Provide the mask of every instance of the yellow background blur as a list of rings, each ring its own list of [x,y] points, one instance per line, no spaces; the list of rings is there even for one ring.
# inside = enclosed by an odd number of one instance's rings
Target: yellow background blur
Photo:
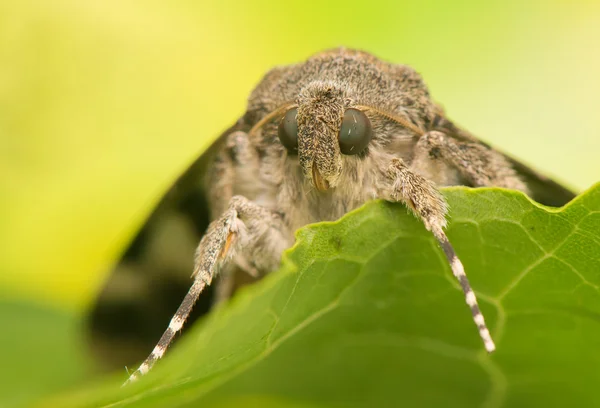
[[[600,132],[598,128],[600,84],[600,1],[592,1],[397,1],[218,1],[68,0],[43,1],[23,0],[0,3],[0,297],[27,298],[78,312],[93,299],[115,257],[170,182],[207,144],[243,113],[247,95],[269,67],[302,60],[321,49],[342,45],[365,49],[386,60],[410,64],[423,74],[435,99],[443,104],[452,119],[487,141],[577,189],[584,189],[600,179]]]

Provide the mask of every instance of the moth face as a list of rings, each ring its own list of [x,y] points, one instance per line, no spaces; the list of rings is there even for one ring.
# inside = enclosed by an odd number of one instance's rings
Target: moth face
[[[302,90],[299,96],[297,106],[289,109],[282,118],[279,127],[279,138],[282,144],[292,153],[297,152],[300,164],[306,179],[310,181],[318,191],[324,192],[338,184],[344,163],[344,156],[358,154],[364,151],[373,136],[370,121],[361,110],[347,106],[348,99],[341,88],[328,83],[316,82],[309,85]]]

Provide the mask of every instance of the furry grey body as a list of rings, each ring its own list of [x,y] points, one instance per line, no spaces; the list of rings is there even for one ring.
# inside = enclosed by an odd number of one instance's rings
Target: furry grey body
[[[390,197],[389,186],[381,180],[393,158],[400,158],[419,174],[439,186],[466,184],[477,185],[493,185],[527,191],[526,187],[503,156],[479,144],[479,151],[468,152],[484,162],[479,165],[477,171],[486,170],[482,176],[489,178],[488,182],[468,183],[457,168],[447,161],[430,155],[431,147],[422,143],[416,148],[420,137],[390,118],[374,113],[367,113],[373,126],[375,136],[364,156],[337,156],[343,163],[334,163],[321,157],[336,153],[334,143],[306,147],[307,154],[298,156],[289,155],[277,139],[276,120],[240,143],[240,134],[232,134],[220,153],[216,166],[232,166],[234,170],[228,180],[220,180],[222,172],[212,172],[207,181],[211,201],[217,210],[212,213],[214,218],[220,215],[233,195],[241,195],[263,207],[283,215],[284,230],[276,235],[276,239],[285,239],[284,248],[294,243],[293,232],[307,223],[336,219],[372,199]],[[369,105],[405,117],[426,133],[440,109],[431,100],[427,89],[420,76],[411,67],[383,62],[366,53],[344,50],[335,50],[317,55],[302,64],[276,68],[269,72],[251,95],[245,119],[253,124],[286,103],[295,102],[304,107],[309,122],[323,110],[321,105],[340,107],[334,112],[338,117],[321,119],[324,126],[330,125],[334,133],[340,128],[342,110],[355,105]],[[317,191],[312,182],[310,168],[313,160],[321,162],[321,173],[330,180],[331,189],[325,192]],[[222,189],[222,183],[231,183],[230,189]],[[319,99],[323,94],[331,95],[329,100]],[[458,142],[461,147],[473,143]],[[238,145],[244,145],[242,153]]]
[[[309,223],[336,219],[374,198],[403,202],[419,218],[438,240],[462,289],[486,349],[491,352],[495,348],[462,266],[444,233],[447,207],[437,186],[457,185],[506,187],[528,192],[528,186],[512,166],[515,162],[454,126],[432,100],[420,76],[411,67],[386,63],[365,52],[337,49],[315,55],[304,63],[272,69],[250,95],[247,112],[237,125],[224,135],[208,168],[205,188],[209,201],[212,221],[197,250],[194,271],[195,281],[156,347],[136,372],[131,375],[130,381],[147,372],[162,355],[184,322],[201,292],[220,271],[218,299],[227,298],[232,290],[233,271],[241,269],[253,275],[261,275],[277,269],[282,251],[294,244],[294,230]],[[370,122],[373,136],[365,150],[355,155],[341,155],[338,138],[344,114],[349,109],[357,109],[364,113]],[[278,138],[278,124],[284,112],[292,107],[297,110],[298,141],[297,154],[287,151]],[[540,180],[534,172],[527,171],[524,178]]]

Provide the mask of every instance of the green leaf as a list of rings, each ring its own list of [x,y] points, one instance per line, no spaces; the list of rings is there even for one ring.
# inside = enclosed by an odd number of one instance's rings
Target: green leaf
[[[518,192],[496,189],[451,188],[445,191],[451,208],[449,236],[464,263],[499,350],[490,356],[484,351],[463,296],[433,238],[403,206],[376,200],[335,222],[312,225],[298,231],[296,246],[285,254],[282,270],[245,290],[194,328],[147,377],[124,389],[111,382],[45,401],[46,406],[66,406],[181,407],[187,406],[224,407],[323,407],[327,406],[372,407],[390,406],[463,407],[600,406],[600,394],[595,391],[600,379],[600,184],[562,209],[544,208]]]
[[[80,321],[76,316],[46,307],[15,301],[1,300],[0,305],[0,320],[2,327],[0,334],[0,407],[22,406],[46,394],[57,391],[71,385],[80,383],[91,373],[93,366],[91,359],[87,356]]]

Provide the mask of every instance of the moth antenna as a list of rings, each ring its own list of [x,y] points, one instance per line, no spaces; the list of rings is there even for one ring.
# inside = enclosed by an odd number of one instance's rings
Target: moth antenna
[[[437,228],[433,232],[443,251],[449,263],[454,276],[456,277],[461,287],[465,297],[465,300],[471,311],[473,319],[479,331],[480,336],[488,353],[492,353],[496,347],[488,329],[483,315],[480,309],[474,292],[466,275],[464,267],[447,237],[441,228]]]
[[[170,322],[168,327],[163,334],[151,353],[141,364],[137,370],[130,375],[128,379],[123,385],[124,386],[135,381],[141,376],[146,374],[152,367],[156,361],[162,357],[178,332],[182,329],[184,323],[191,312],[194,305],[207,284],[202,278],[196,278]]]
[[[402,117],[383,110],[381,109],[366,105],[356,105],[355,108],[362,110],[370,110],[378,114],[394,121],[417,134],[418,136],[422,136],[426,133],[417,126],[412,123],[407,119]]]
[[[248,133],[249,136],[253,136],[255,132],[259,130],[263,126],[270,121],[274,119],[283,115],[287,110],[297,106],[295,103],[290,102],[280,106],[273,111],[269,113],[255,124]]]

